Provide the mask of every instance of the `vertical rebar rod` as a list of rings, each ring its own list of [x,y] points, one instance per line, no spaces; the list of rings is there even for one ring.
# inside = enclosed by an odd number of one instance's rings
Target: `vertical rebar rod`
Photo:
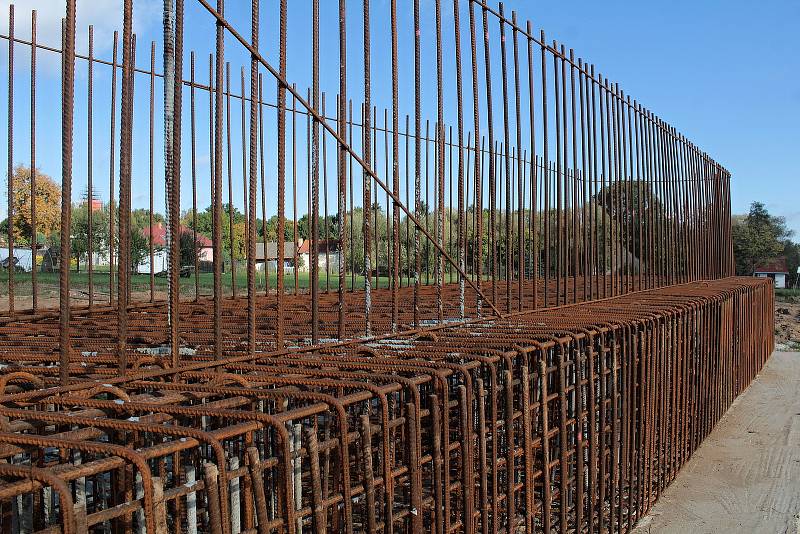
[[[529,177],[530,181],[530,220],[532,263],[532,277],[533,281],[532,294],[532,307],[536,310],[538,303],[539,259],[539,245],[537,213],[538,201],[538,170],[536,164],[536,148],[535,93],[533,49],[534,44],[532,24],[529,19],[526,24],[527,34],[528,88],[529,126],[530,148],[531,153]]]
[[[8,48],[8,89],[7,112],[7,216],[8,223],[7,228],[7,247],[8,251],[7,266],[8,310],[10,315],[14,315],[15,307],[15,268],[14,257],[15,201],[13,157],[13,131],[14,99],[14,46],[15,42],[14,29],[14,4],[10,4],[8,28],[9,35]],[[72,105],[70,104],[70,115],[72,112]],[[72,52],[74,56],[74,43]]]
[[[279,81],[277,89],[278,108],[277,113],[277,170],[278,176],[277,223],[276,300],[276,347],[281,349],[284,345],[284,307],[285,293],[284,284],[285,248],[285,210],[286,152],[285,142],[286,134],[286,87]],[[279,67],[281,76],[286,77],[286,55],[287,11],[286,0],[280,0],[279,47]],[[253,45],[257,50],[258,40],[258,0],[253,5]],[[252,309],[251,330],[255,337],[255,301],[251,303]],[[255,203],[255,174],[251,172],[251,199]],[[251,57],[251,76],[257,73],[258,65],[255,57]],[[251,143],[255,144],[255,131],[251,127]],[[266,248],[264,252],[265,268],[265,275],[267,277]],[[255,210],[251,207],[253,225],[255,222]],[[255,161],[255,153],[251,150],[251,161]],[[255,232],[250,231],[253,241],[255,241]],[[251,266],[248,266],[248,276],[250,276]],[[251,110],[252,117],[255,111]],[[253,263],[252,270],[256,269]],[[255,351],[255,346],[250,350]]]
[[[346,0],[339,0],[339,99],[337,124],[340,137],[338,155],[337,221],[338,227],[338,249],[336,253],[338,269],[338,334],[338,339],[344,339],[346,335],[345,322],[346,308],[345,304],[346,262],[347,248],[349,244],[347,238],[346,194],[348,153],[344,141],[347,137],[347,63],[346,59],[347,51],[346,28]],[[394,130],[396,135],[397,127],[395,123]],[[396,36],[396,29],[391,33]]]
[[[149,195],[149,225],[147,233],[148,237],[149,275],[150,302],[154,302],[155,278],[155,261],[154,238],[153,234],[154,228],[154,158],[155,92],[155,41],[151,42],[149,89],[149,113],[148,117],[149,131],[149,157],[148,161]]]
[[[556,238],[557,242],[556,251],[556,306],[560,305],[562,293],[562,280],[565,267],[563,260],[564,240],[564,233],[562,213],[563,194],[562,187],[564,181],[563,177],[566,172],[566,168],[562,166],[562,136],[561,132],[562,118],[561,110],[562,92],[559,63],[565,60],[557,53],[557,43],[554,39],[552,47],[554,51],[553,56],[554,93],[555,101],[554,107],[555,117],[555,138],[556,152],[555,167],[556,207]]]
[[[31,81],[30,106],[30,145],[31,161],[30,194],[31,201],[30,214],[32,261],[31,279],[32,289],[32,307],[34,312],[38,311],[37,259],[38,238],[36,212],[36,177],[37,173],[36,164],[36,66],[37,54],[37,10],[32,10],[31,15],[31,64],[30,77]],[[90,273],[89,292],[91,306],[92,289]]]
[[[484,75],[486,87],[486,109],[489,155],[488,159],[489,163],[488,171],[489,189],[489,214],[490,218],[489,227],[489,239],[491,250],[492,304],[497,305],[497,253],[496,230],[496,191],[495,158],[496,150],[494,138],[493,111],[492,84],[491,67],[490,38],[488,20],[488,11],[487,7],[482,7],[484,66]]]
[[[405,180],[406,206],[411,206],[410,197],[411,193],[410,180],[410,140],[412,136],[410,129],[410,115],[406,113],[405,120],[405,144],[404,148]],[[406,279],[406,287],[411,287],[412,282],[411,278],[412,274],[411,261],[412,260],[410,251],[412,250],[411,241],[411,231],[410,233],[411,223],[410,218],[406,216],[406,259],[405,263]]]
[[[363,276],[364,280],[364,332],[366,336],[371,336],[371,315],[372,299],[371,276],[372,272],[371,257],[371,241],[370,237],[371,225],[371,190],[372,178],[365,169],[372,167],[372,135],[371,112],[372,107],[371,98],[371,60],[370,47],[371,43],[370,30],[370,0],[363,0],[364,85],[364,103],[362,107],[362,128],[361,133],[362,157],[365,162],[365,167],[362,177],[362,231],[364,254]]]
[[[479,294],[482,288],[483,268],[483,244],[482,236],[483,230],[482,185],[481,170],[482,156],[477,149],[480,131],[479,90],[475,16],[473,2],[469,2],[470,36],[472,73],[473,111],[475,147],[474,162],[474,176],[475,184],[474,189],[473,220],[476,227],[473,232],[476,250],[473,254],[475,266],[476,284]],[[476,314],[480,317],[482,305],[481,297],[476,295]]]
[[[194,295],[196,303],[199,299],[199,281],[200,277],[199,262],[198,239],[197,186],[196,151],[196,106],[195,83],[195,54],[192,50],[190,57],[190,125],[191,147],[191,166],[192,188],[192,243],[193,275],[195,288]],[[213,93],[212,92],[209,84],[209,94]]]
[[[610,125],[608,130],[609,136],[609,163],[611,182],[609,188],[611,193],[610,206],[611,227],[614,232],[612,240],[612,258],[617,258],[612,263],[612,284],[614,284],[614,294],[621,295],[621,281],[624,271],[622,267],[624,259],[622,255],[622,245],[624,241],[624,218],[621,205],[623,195],[620,162],[620,140],[618,102],[617,90],[615,85],[610,85],[607,92],[608,104],[608,114]]]
[[[461,39],[459,0],[453,0],[453,16],[455,67],[457,119],[457,186],[458,190],[457,197],[458,208],[457,227],[457,241],[459,266],[462,271],[466,271],[465,256],[466,241],[465,214],[464,169],[464,138],[462,86]],[[459,318],[463,319],[465,315],[465,285],[463,277],[459,274],[458,278],[459,290]]]
[[[523,150],[522,143],[521,92],[519,55],[518,28],[516,11],[512,11],[512,27],[514,70],[515,107],[516,146],[518,151],[516,160],[517,166],[516,170],[517,178],[517,261],[517,311],[523,311],[523,303],[525,279],[525,247],[524,224],[526,218],[524,212],[525,202],[523,169],[525,157],[519,152]]]
[[[260,72],[258,75],[258,142],[259,164],[259,173],[261,189],[262,239],[262,245],[265,255],[264,262],[264,292],[265,296],[269,296],[269,274],[266,261],[267,239],[267,220],[266,197],[265,171],[264,152],[264,113],[263,90],[263,76]]]
[[[228,197],[227,209],[228,227],[228,241],[230,261],[230,284],[233,299],[237,297],[236,262],[235,235],[235,206],[233,200],[232,154],[231,143],[231,62],[225,62],[225,147]]]
[[[600,135],[600,146],[601,166],[600,181],[598,193],[600,207],[602,214],[602,223],[601,228],[602,244],[600,270],[602,268],[603,298],[608,297],[608,258],[609,236],[607,232],[607,216],[608,212],[607,205],[608,199],[610,192],[606,187],[606,180],[609,176],[606,165],[607,152],[606,149],[606,100],[604,95],[602,83],[597,83],[598,90]],[[598,79],[602,80],[602,75],[598,72]]]
[[[437,173],[438,205],[435,209],[437,217],[436,224],[436,238],[440,247],[444,248],[444,204],[445,188],[444,184],[445,168],[445,159],[444,155],[446,138],[445,137],[443,91],[442,60],[441,4],[441,0],[435,0],[435,17],[437,81],[437,152]],[[436,281],[437,317],[440,323],[444,318],[442,291],[444,271],[444,259],[441,253],[436,251]],[[396,124],[393,131],[397,131]],[[399,221],[399,207],[397,213]]]
[[[348,158],[349,202],[349,223],[348,228],[349,232],[348,241],[350,248],[350,292],[355,291],[355,278],[356,274],[355,257],[355,227],[353,223],[353,218],[355,206],[354,187],[354,163],[352,158]],[[353,138],[353,133],[354,129],[353,122],[353,103],[352,98],[348,100],[348,119],[347,123],[348,143],[350,147],[354,147]],[[345,254],[344,261],[347,261]]]
[[[569,53],[570,88],[571,122],[571,133],[572,165],[573,177],[570,183],[572,196],[571,210],[572,220],[572,231],[571,235],[572,247],[572,303],[578,302],[577,294],[577,278],[579,271],[578,264],[579,260],[578,221],[578,188],[579,184],[577,175],[578,167],[577,148],[578,144],[577,135],[577,122],[575,88],[575,63],[574,50],[570,48]]]
[[[73,130],[74,98],[75,29],[76,11],[76,0],[66,0],[66,17],[63,24],[62,59],[62,198],[60,237],[61,242],[59,260],[59,296],[60,312],[59,316],[60,382],[62,386],[68,385],[69,379],[69,369],[71,349],[70,316],[70,287],[69,272],[71,215]],[[12,20],[13,4],[10,8],[10,21]],[[9,211],[9,216],[14,212]]]
[[[321,139],[322,143],[322,202],[323,212],[322,216],[324,232],[323,239],[325,254],[325,293],[330,293],[330,252],[328,206],[328,174],[327,151],[327,136],[323,130]],[[326,94],[323,90],[321,94],[321,117],[326,117]],[[338,107],[338,99],[337,101],[337,109]]]
[[[502,85],[501,85],[503,105],[503,136],[505,148],[503,157],[506,192],[505,197],[505,213],[504,250],[505,262],[506,312],[511,313],[511,301],[512,261],[511,234],[512,230],[511,195],[511,154],[508,99],[507,57],[506,44],[506,28],[504,12],[504,4],[500,1],[499,6],[500,15],[499,19],[500,35],[501,75]],[[509,507],[513,508],[513,504],[509,503]]]
[[[542,160],[543,182],[544,190],[543,205],[544,261],[544,306],[549,308],[550,274],[551,270],[550,251],[550,185],[549,160],[549,149],[548,116],[549,112],[547,104],[547,61],[545,39],[545,31],[541,30],[540,40],[541,52],[541,75],[542,109],[543,151]]]
[[[258,152],[258,114],[260,106],[258,99],[258,89],[259,75],[257,58],[251,54],[250,63],[250,90],[248,159],[249,169],[247,215],[248,222],[247,229],[247,312],[248,350],[250,355],[254,355],[256,350],[256,290],[255,286],[256,268],[256,211]],[[251,0],[251,44],[257,51],[259,46],[259,32],[260,0]],[[276,326],[276,342],[278,347],[283,346],[277,340],[282,334],[282,324],[280,320],[282,313],[280,305],[276,311],[278,318]],[[264,275],[268,277],[267,247],[263,247]],[[280,131],[282,110],[280,107],[282,103],[279,89],[279,134],[279,144],[282,137]],[[278,157],[279,175],[282,158],[280,153]],[[278,263],[282,263],[283,255],[278,253]],[[279,242],[283,242],[283,235],[279,232]],[[241,121],[244,123],[244,113]],[[244,90],[241,97],[244,99]]]
[[[168,309],[168,322],[172,316],[172,295],[171,258],[169,254],[171,234],[171,222],[170,218],[174,215],[171,211],[171,186],[173,179],[174,166],[173,162],[174,152],[172,145],[173,139],[175,113],[174,106],[175,100],[174,96],[176,75],[175,70],[175,0],[163,0],[162,22],[163,30],[163,110],[164,160],[164,180],[165,216],[164,245],[167,251],[166,264],[168,283],[167,305]]]
[[[563,298],[561,302],[566,305],[569,291],[568,286],[568,279],[570,268],[570,258],[569,251],[570,243],[569,212],[569,197],[570,193],[569,182],[569,156],[567,106],[567,86],[566,67],[567,59],[565,46],[561,43],[559,56],[560,60],[560,71],[556,75],[556,79],[560,79],[560,95],[562,130],[562,171],[558,182],[562,190],[562,201],[559,206],[562,211],[561,221],[562,231],[559,235],[559,240],[561,244],[561,274],[559,278],[563,278]]]
[[[242,180],[242,190],[244,225],[245,225],[243,238],[244,244],[245,267],[247,266],[247,262],[249,227],[250,223],[248,216],[249,210],[248,206],[249,202],[249,176],[247,168],[248,162],[248,150],[246,118],[246,94],[245,69],[243,65],[240,68],[240,93],[239,98],[241,107],[240,110],[240,129],[241,141],[240,143],[241,155],[240,159],[242,168],[241,176]]]
[[[214,126],[214,156],[213,193],[212,197],[213,207],[213,227],[212,232],[213,238],[214,316],[213,320],[214,338],[214,353],[215,359],[222,359],[222,346],[223,342],[222,325],[222,242],[222,181],[223,177],[222,160],[223,142],[222,138],[223,128],[223,90],[224,42],[224,27],[218,19],[216,23],[215,79]],[[217,12],[224,17],[224,0],[217,0]]]
[[[174,101],[174,127],[171,146],[173,151],[172,165],[174,166],[170,185],[169,228],[170,238],[168,242],[169,246],[170,268],[170,345],[172,366],[177,367],[180,362],[180,340],[179,335],[180,307],[180,273],[181,269],[180,252],[180,192],[182,149],[182,112],[183,78],[184,0],[175,0],[175,73],[173,97]]]
[[[594,237],[591,233],[589,219],[588,203],[590,199],[589,186],[589,178],[587,172],[587,141],[586,118],[585,72],[582,58],[578,58],[578,74],[580,130],[581,162],[580,170],[581,238],[582,271],[583,279],[583,301],[590,300],[590,274],[589,261],[591,241]]]
[[[632,198],[633,194],[631,173],[633,168],[629,167],[632,163],[629,115],[629,110],[624,93],[621,89],[619,93],[620,111],[620,117],[622,177],[624,186],[624,198],[623,207],[625,215],[624,220],[626,224],[625,233],[625,244],[623,248],[625,263],[624,293],[632,290],[631,282],[633,278],[634,254],[632,227],[633,227],[633,213]]]
[[[93,172],[93,92],[94,70],[94,35],[93,26],[90,24],[88,38],[87,89],[87,197],[86,201],[87,217],[87,257],[88,285],[88,306],[91,311],[94,302],[93,271],[94,263],[93,259],[94,251],[94,223],[93,219],[94,205]],[[31,243],[34,258],[35,260],[35,238]],[[32,180],[36,170],[32,168]],[[34,260],[33,273],[36,270]]]
[[[297,101],[294,92],[296,92],[296,87],[293,83],[292,108],[292,178],[293,200],[293,262],[294,284],[294,294],[297,295],[299,291],[299,239],[298,216],[297,193],[297,125],[296,119],[297,113]],[[263,164],[261,173],[262,177],[262,203],[264,194]],[[266,250],[266,230],[263,230],[265,243],[264,250]],[[260,133],[263,147],[263,127]],[[265,277],[267,276],[266,263],[265,264]],[[352,144],[352,128],[351,130],[351,146]],[[351,235],[352,233],[352,224],[351,226]]]
[[[633,104],[634,117],[633,115],[636,157],[636,197],[635,201],[641,214],[645,212],[645,207],[643,201],[643,183],[642,140],[640,128],[641,123],[638,102],[634,99]],[[639,292],[643,287],[643,277],[645,261],[644,254],[644,243],[643,238],[644,216],[638,216],[638,251],[639,265],[637,281]],[[686,251],[688,257],[690,251]]]
[[[131,180],[132,164],[133,92],[133,57],[134,49],[132,32],[133,0],[125,0],[124,7],[122,49],[123,53],[122,86],[120,124],[119,206],[119,215],[118,234],[119,246],[117,292],[118,333],[117,338],[117,353],[120,375],[125,375],[127,370],[128,309],[129,301],[129,271],[131,266],[130,235]]]
[[[421,177],[421,96],[421,36],[419,4],[421,0],[414,0],[413,4],[414,44],[414,81],[415,87],[414,91],[415,155],[414,159],[415,177],[414,213],[416,217],[420,217],[421,201],[420,195]],[[419,305],[419,300],[421,269],[420,244],[419,228],[415,224],[414,231],[414,256],[415,260],[414,269],[413,314],[413,323],[415,327],[419,327],[420,314]]]
[[[108,244],[109,276],[109,302],[112,306],[114,302],[114,238],[114,224],[116,208],[114,203],[115,181],[115,157],[116,135],[116,106],[117,84],[118,38],[118,33],[116,30],[113,37],[112,52],[112,63],[113,65],[111,77],[110,118],[109,163],[109,205],[108,209],[109,227],[108,233],[109,237]]]
[[[312,343],[316,344],[319,338],[319,309],[318,305],[319,279],[318,250],[319,186],[319,122],[316,116],[312,119],[312,144],[311,148],[312,184],[311,202],[312,206],[311,215],[311,248],[310,252],[311,274]],[[319,111],[319,0],[312,0],[312,108]]]

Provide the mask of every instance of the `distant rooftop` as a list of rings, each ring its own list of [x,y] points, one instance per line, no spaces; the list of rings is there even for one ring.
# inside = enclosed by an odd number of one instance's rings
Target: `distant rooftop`
[[[768,260],[754,268],[754,273],[789,273],[786,257],[779,257]]]

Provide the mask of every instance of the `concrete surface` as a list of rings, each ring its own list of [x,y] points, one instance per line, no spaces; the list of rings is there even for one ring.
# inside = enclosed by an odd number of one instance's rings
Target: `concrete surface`
[[[642,519],[633,532],[638,534],[696,533],[783,533],[800,534],[800,352],[775,352],[752,384],[734,403],[647,515]]]

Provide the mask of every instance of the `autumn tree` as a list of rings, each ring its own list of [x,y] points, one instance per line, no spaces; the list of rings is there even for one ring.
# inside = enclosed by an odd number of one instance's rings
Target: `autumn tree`
[[[53,181],[51,177],[42,173],[37,169],[35,175],[35,205],[36,227],[37,241],[41,242],[59,229],[61,210],[61,195],[60,186]],[[32,233],[31,200],[31,168],[19,164],[13,171],[13,222],[12,226],[14,239],[18,244],[30,245]],[[5,234],[8,230],[8,218],[2,224]]]

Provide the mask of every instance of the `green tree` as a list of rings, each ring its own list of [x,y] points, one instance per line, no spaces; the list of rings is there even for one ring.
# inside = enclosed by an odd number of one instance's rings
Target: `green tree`
[[[660,264],[667,249],[667,243],[659,243],[665,231],[665,225],[671,224],[662,202],[649,183],[639,180],[611,184],[600,190],[594,200],[599,206],[601,210],[598,215],[598,222],[600,246],[609,248],[623,246],[624,250],[639,261],[644,262],[652,256],[656,266]],[[606,232],[602,233],[604,211],[606,218]],[[683,265],[683,261],[679,257],[676,264]],[[607,252],[606,256],[610,257],[611,253]],[[678,250],[678,255],[683,252]]]
[[[130,219],[132,227],[144,229],[150,227],[150,213],[149,209],[143,208],[138,208],[131,211]],[[153,224],[164,223],[165,219],[162,214],[155,212],[153,214]]]
[[[791,231],[787,229],[784,218],[771,215],[762,202],[753,202],[746,216],[734,217],[732,230],[734,253],[737,275],[751,276],[757,264],[780,255],[786,248],[786,243],[792,235]]]
[[[89,217],[89,205],[85,202],[73,205],[72,212],[71,237],[70,242],[72,256],[77,260],[77,267],[79,271],[81,264],[89,260],[88,256],[90,240]],[[106,254],[110,242],[109,237],[108,206],[106,205],[101,208],[92,212],[91,239],[92,254]]]
[[[246,216],[233,206],[233,250],[231,250],[231,236],[230,213],[229,204],[225,203],[222,207],[221,221],[222,249],[228,259],[232,257],[236,259],[242,259],[246,257]],[[182,223],[188,228],[196,229],[198,233],[210,238],[213,238],[213,208],[210,206],[197,214],[197,227],[195,228],[192,211],[188,210],[182,217]]]
[[[193,266],[196,258],[199,256],[200,249],[199,240],[195,240],[194,232],[190,230],[185,230],[180,233],[179,241],[180,259],[180,266]]]
[[[784,249],[783,254],[786,258],[789,271],[789,276],[787,281],[788,287],[793,287],[797,284],[798,272],[798,266],[800,266],[800,244],[791,241],[788,239],[784,241]]]
[[[278,215],[273,215],[263,224],[261,219],[257,219],[256,232],[259,237],[264,238],[264,229],[266,229],[266,240],[269,242],[277,242],[278,219],[279,221]],[[293,242],[294,240],[294,234],[293,221],[290,219],[284,219],[284,241]],[[299,220],[298,222],[298,234],[299,232]]]
[[[149,255],[150,245],[150,241],[143,231],[142,233],[142,228],[137,228],[131,225],[130,236],[130,268],[131,272],[135,272],[138,266],[142,264]]]

